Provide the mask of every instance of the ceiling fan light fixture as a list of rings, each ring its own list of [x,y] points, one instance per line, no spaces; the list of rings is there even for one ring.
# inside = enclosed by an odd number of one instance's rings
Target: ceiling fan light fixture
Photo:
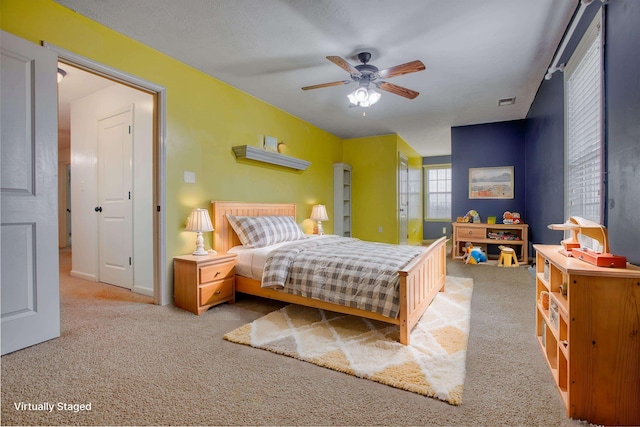
[[[365,102],[367,101],[369,97],[369,93],[367,88],[361,86],[353,92],[354,98],[360,103]]]
[[[369,95],[368,102],[369,100],[369,105],[374,105],[381,97],[381,93],[373,89],[369,89],[368,93]]]
[[[356,106],[365,107],[369,107],[374,104],[380,99],[381,95],[379,92],[373,89],[366,86],[360,86],[355,90],[347,95],[347,97],[352,105]]]
[[[381,80],[425,70],[425,66],[420,60],[416,60],[381,70],[367,62],[371,59],[371,54],[367,52],[360,52],[358,58],[362,64],[354,66],[340,56],[327,56],[326,58],[350,74],[351,81],[347,80],[338,81],[302,87],[302,90],[308,90],[335,86],[348,84],[354,82],[358,82],[359,86],[356,90],[346,95],[350,103],[350,107],[368,107],[375,104],[380,98],[381,94],[369,86],[372,85],[381,90],[410,99],[415,99],[420,93],[415,91]]]

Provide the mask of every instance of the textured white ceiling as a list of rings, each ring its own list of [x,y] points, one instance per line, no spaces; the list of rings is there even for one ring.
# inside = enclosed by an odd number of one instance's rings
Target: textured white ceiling
[[[177,59],[340,137],[345,138],[397,133],[424,156],[450,154],[450,127],[524,118],[564,32],[578,4],[578,0],[166,0],[55,0],[60,4]],[[352,57],[362,50],[373,53],[371,63],[381,69],[419,59],[427,66],[425,71],[387,79],[391,83],[421,92],[417,99],[411,100],[386,92],[377,104],[367,109],[349,108],[346,94],[354,89],[354,84],[306,91],[300,87],[350,78],[348,73],[324,58],[331,55],[340,56],[357,65]],[[516,104],[498,108],[497,100],[516,96]]]

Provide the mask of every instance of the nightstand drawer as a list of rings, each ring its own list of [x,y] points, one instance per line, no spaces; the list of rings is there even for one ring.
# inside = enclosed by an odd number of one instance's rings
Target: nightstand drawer
[[[221,300],[232,298],[234,290],[234,278],[232,277],[222,281],[200,287],[199,291],[200,293],[200,305],[202,306],[214,303]]]
[[[457,239],[463,241],[468,238],[479,239],[483,239],[487,238],[486,234],[486,228],[458,227],[457,230]]]
[[[227,262],[208,266],[204,266],[199,268],[200,272],[200,284],[204,284],[212,281],[222,279],[230,275],[234,274],[235,261]]]

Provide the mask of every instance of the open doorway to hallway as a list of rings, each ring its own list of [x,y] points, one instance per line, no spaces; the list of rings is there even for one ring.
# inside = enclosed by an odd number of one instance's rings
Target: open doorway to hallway
[[[70,251],[70,275],[90,281],[110,283],[150,297],[154,297],[154,270],[153,247],[154,237],[153,164],[155,97],[151,94],[59,61],[58,67],[65,72],[58,85],[59,99],[59,163],[58,167],[59,209],[59,247]],[[117,212],[108,209],[117,204]],[[120,116],[127,116],[127,121],[120,120]]]

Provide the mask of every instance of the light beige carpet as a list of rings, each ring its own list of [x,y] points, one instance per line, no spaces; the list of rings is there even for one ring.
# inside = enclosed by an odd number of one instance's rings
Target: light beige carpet
[[[466,358],[473,280],[468,278],[447,277],[446,290],[438,294],[417,325],[411,333],[411,346],[403,346],[397,341],[399,333],[397,326],[347,315],[295,305],[289,305],[225,334],[224,338],[230,341],[285,355],[325,367],[445,401],[453,405],[461,405],[466,368]]]

